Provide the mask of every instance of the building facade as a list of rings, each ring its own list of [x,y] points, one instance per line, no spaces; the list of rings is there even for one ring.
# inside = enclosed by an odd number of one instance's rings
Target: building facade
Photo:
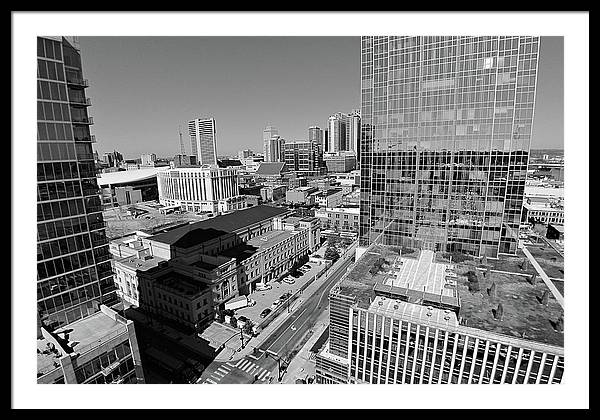
[[[517,245],[535,104],[539,44],[539,37],[517,36],[458,37],[378,37],[361,38],[361,217],[360,246],[365,247],[384,231],[387,244],[421,247],[495,257],[500,253],[515,254]]]
[[[38,88],[37,93],[37,152],[37,301],[40,323],[50,331],[97,313],[101,304],[111,305],[117,302],[109,251],[95,171],[90,126],[93,122],[87,111],[90,102],[84,93],[89,84],[83,77],[83,69],[78,44],[74,38],[58,37],[37,37]]]
[[[168,206],[177,205],[188,211],[215,213],[226,211],[238,210],[246,207],[244,197],[239,194],[237,174],[237,170],[229,168],[219,168],[213,165],[204,165],[200,167],[195,167],[171,169],[158,172],[157,178],[160,203]]]
[[[315,176],[322,174],[324,171],[320,161],[319,146],[313,142],[307,141],[297,141],[299,142],[287,143],[284,146],[284,153],[286,166],[289,170],[294,172],[298,175]]]
[[[327,169],[327,173],[343,173],[352,171],[356,169],[356,164],[357,160],[354,152],[338,152],[336,153],[326,153],[323,159]]]
[[[359,229],[359,207],[329,207],[327,208],[320,208],[315,211],[315,215],[321,222],[321,227],[324,229],[331,229],[340,232],[351,232],[358,233]]]
[[[515,276],[501,274],[485,279],[483,298],[472,294],[472,283],[461,275],[449,277],[455,266],[437,262],[432,250],[421,251],[418,259],[401,257],[395,249],[372,245],[330,293],[330,339],[316,357],[316,378],[318,383],[427,384],[541,384],[560,383],[564,373],[563,326],[563,307],[557,298],[549,297],[544,305],[539,305],[538,296],[551,294],[543,282],[531,284]],[[515,300],[513,293],[518,293],[520,300]]]
[[[157,159],[157,158],[156,154],[152,153],[148,154],[142,154],[141,157],[141,166],[154,166],[154,164]]]
[[[188,129],[191,145],[191,155],[197,156],[197,162],[199,165],[208,164],[217,164],[217,150],[216,127],[216,123],[214,118],[197,118],[188,122]]]

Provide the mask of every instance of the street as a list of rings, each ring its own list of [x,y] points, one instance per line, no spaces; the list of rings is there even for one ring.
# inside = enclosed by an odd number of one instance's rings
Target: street
[[[271,381],[276,384],[278,380],[278,364],[290,354],[314,325],[319,316],[328,306],[327,298],[330,290],[339,280],[353,261],[351,256],[334,271],[327,274],[327,278],[314,294],[307,298],[298,309],[264,340],[257,348],[254,355],[250,354],[236,361],[227,362],[220,365],[213,363],[204,373],[200,382],[205,383],[267,383]]]

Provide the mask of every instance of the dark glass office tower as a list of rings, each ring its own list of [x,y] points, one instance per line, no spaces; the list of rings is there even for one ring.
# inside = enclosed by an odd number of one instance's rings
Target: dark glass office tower
[[[360,246],[367,246],[377,238],[384,244],[404,246],[495,257],[500,253],[515,254],[517,243],[535,104],[539,38],[522,36],[454,37],[398,37],[361,37],[361,209]]]
[[[38,67],[37,92],[38,119],[37,150],[38,155],[37,174],[37,222],[38,227],[37,248],[37,296],[39,320],[47,329],[53,329],[80,319],[97,312],[100,304],[110,305],[117,300],[111,269],[109,248],[102,216],[92,146],[95,139],[90,133],[90,125],[94,123],[87,111],[91,101],[84,95],[88,82],[83,77],[81,59],[77,42],[74,38],[56,37],[37,37],[37,63]]]

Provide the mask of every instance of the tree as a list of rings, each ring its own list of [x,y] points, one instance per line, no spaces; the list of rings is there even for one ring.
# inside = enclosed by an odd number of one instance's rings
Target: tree
[[[230,320],[230,324],[235,328],[237,328],[237,320],[236,318],[232,316]]]
[[[328,259],[334,261],[334,262],[338,260],[340,257],[339,253],[336,248],[329,246],[331,247],[328,247],[325,253],[325,259]]]
[[[253,326],[255,325],[252,320],[248,319],[245,323],[243,330],[246,334],[252,335],[253,333]]]

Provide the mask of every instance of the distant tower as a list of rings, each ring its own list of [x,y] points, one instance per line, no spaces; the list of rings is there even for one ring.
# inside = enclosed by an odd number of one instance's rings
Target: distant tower
[[[180,149],[180,153],[182,156],[185,155],[185,149],[184,142],[182,137],[181,126],[179,126],[179,133]]]
[[[216,124],[214,118],[198,118],[188,122],[189,129],[189,133],[192,149],[191,155],[197,156],[197,160],[198,164],[217,164],[216,135]]]

